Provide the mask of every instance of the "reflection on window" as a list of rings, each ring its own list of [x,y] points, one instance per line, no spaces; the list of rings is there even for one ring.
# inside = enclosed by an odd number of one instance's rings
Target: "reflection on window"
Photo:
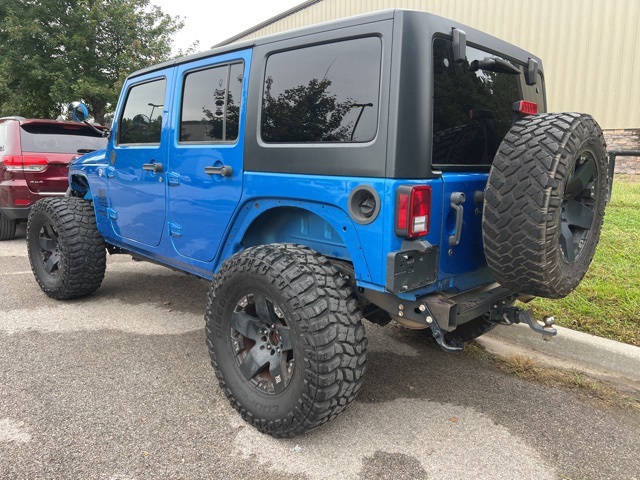
[[[0,125],[0,150],[4,150],[6,146],[6,127],[3,123],[3,125]]]
[[[238,63],[201,70],[191,73],[186,76],[184,83],[180,128],[180,142],[201,142],[232,141],[237,139],[239,128],[240,105],[243,79],[243,64]]]
[[[472,47],[467,46],[467,59],[457,64],[453,59],[451,41],[438,38],[433,42],[434,63],[433,165],[490,165],[502,140],[512,125],[512,107],[515,102],[524,99],[538,102],[540,109],[544,107],[541,80],[534,86],[526,86],[523,66],[511,63],[520,70],[520,74],[487,71],[470,69],[470,65],[473,61],[495,56]]]
[[[381,40],[376,37],[364,38],[303,48],[275,54],[268,58],[266,69],[261,121],[261,136],[264,141],[275,143],[358,142],[371,141],[376,135],[378,118],[381,58]]]
[[[160,143],[166,83],[165,78],[134,86],[129,91],[122,116],[120,120],[118,140],[118,144],[156,144]]]

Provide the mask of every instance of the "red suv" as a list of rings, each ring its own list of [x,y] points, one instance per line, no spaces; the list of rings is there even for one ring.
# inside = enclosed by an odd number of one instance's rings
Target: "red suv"
[[[68,188],[68,163],[75,156],[106,147],[107,139],[88,125],[80,123],[35,119],[27,119],[20,117],[0,117],[0,240],[9,240],[14,238],[17,223],[27,219],[31,205],[41,198],[51,196],[63,196]],[[104,126],[97,129],[105,130]]]

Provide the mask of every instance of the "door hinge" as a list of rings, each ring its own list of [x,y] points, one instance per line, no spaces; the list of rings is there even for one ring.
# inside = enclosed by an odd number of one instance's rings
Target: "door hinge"
[[[173,172],[169,172],[168,174],[167,172],[167,181],[169,186],[176,186],[180,185],[180,175],[177,173]]]
[[[108,218],[112,220],[116,220],[118,217],[117,213],[114,209],[108,208],[107,211]]]
[[[169,222],[168,224],[169,228],[170,236],[175,237],[182,236],[182,228],[179,224]]]

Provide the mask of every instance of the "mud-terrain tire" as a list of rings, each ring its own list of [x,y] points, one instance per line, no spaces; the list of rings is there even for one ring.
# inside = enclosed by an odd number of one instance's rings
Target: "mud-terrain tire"
[[[526,117],[515,124],[504,138],[494,159],[487,184],[483,212],[482,227],[485,255],[490,268],[499,283],[515,292],[550,298],[560,298],[569,294],[579,283],[585,274],[593,257],[599,238],[603,219],[607,190],[607,165],[605,144],[601,129],[591,116],[574,113],[560,113]]]
[[[0,241],[11,240],[15,238],[16,228],[17,222],[4,216],[1,212],[0,214]]]
[[[49,297],[56,299],[70,299],[84,296],[94,292],[99,288],[104,277],[106,266],[106,257],[105,242],[97,230],[93,205],[82,199],[73,197],[43,198],[32,207],[27,223],[27,245],[31,268],[40,287]]]
[[[242,418],[262,432],[277,437],[291,437],[313,429],[334,418],[350,405],[361,387],[366,363],[366,340],[359,310],[353,290],[339,272],[325,257],[304,247],[290,244],[275,244],[249,248],[235,255],[225,262],[213,279],[205,315],[207,343],[212,363],[221,388]]]

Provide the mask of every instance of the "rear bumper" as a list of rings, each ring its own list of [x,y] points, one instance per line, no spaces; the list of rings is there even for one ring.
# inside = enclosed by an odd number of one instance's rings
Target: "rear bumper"
[[[5,217],[9,219],[20,220],[27,219],[28,215],[29,215],[30,207],[16,207],[8,208],[0,207],[0,213]]]

